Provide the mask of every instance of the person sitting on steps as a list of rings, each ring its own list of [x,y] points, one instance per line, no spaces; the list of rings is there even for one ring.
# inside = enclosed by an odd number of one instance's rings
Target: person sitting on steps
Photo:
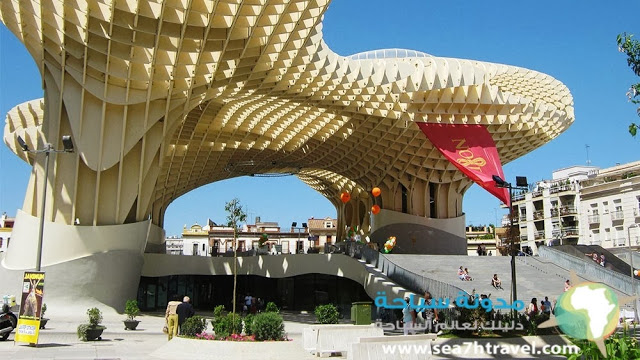
[[[492,280],[491,278],[491,283],[493,287],[497,289],[501,289],[504,290],[501,285],[501,281],[497,276],[497,274],[494,274]]]
[[[469,274],[468,268],[464,268],[464,276],[466,281],[470,281],[474,280],[472,278]]]

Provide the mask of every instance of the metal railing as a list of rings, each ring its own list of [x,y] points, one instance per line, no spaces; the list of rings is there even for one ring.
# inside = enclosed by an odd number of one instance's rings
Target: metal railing
[[[579,228],[577,227],[566,227],[562,229],[562,231],[563,235],[567,237],[579,236]]]
[[[468,294],[467,292],[458,287],[414,273],[396,264],[379,252],[362,243],[348,242],[346,244],[345,254],[355,258],[363,260],[368,264],[372,265],[391,280],[403,287],[418,294],[422,294],[425,290],[437,297],[448,297],[454,300],[461,292]]]
[[[625,238],[615,238],[617,239],[613,239],[614,246],[620,247],[627,246],[627,239]]]
[[[623,211],[619,210],[620,211],[615,211],[611,213],[611,217],[612,221],[624,220],[624,216]]]
[[[574,256],[549,247],[542,246],[538,248],[538,254],[542,257],[550,260],[559,267],[574,271],[582,277],[594,281],[602,282],[613,288],[626,294],[633,294],[640,290],[640,281],[634,280],[635,292],[632,292],[632,288],[630,276],[622,274],[612,270],[605,268],[590,261],[580,258]]]
[[[577,209],[575,206],[569,205],[565,205],[567,206],[562,206],[560,209],[560,214],[564,216],[565,215],[577,214]]]

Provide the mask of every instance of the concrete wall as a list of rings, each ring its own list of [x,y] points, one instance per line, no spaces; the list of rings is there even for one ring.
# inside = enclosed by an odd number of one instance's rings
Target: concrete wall
[[[370,236],[372,242],[377,242],[381,247],[389,236],[396,236],[396,247],[393,253],[452,255],[462,255],[467,254],[467,244],[465,232],[465,216],[447,219],[427,218],[384,209],[378,214],[372,216],[372,232]]]
[[[45,222],[42,249],[42,266],[48,266],[62,263],[109,251],[122,251],[141,256],[148,242],[153,245],[160,245],[164,239],[164,230],[152,224],[150,220],[129,224],[105,226],[79,226],[50,222]],[[17,215],[10,246],[5,257],[2,261],[2,266],[8,269],[17,270],[33,270],[36,266],[36,259],[39,223],[39,219],[19,210]]]

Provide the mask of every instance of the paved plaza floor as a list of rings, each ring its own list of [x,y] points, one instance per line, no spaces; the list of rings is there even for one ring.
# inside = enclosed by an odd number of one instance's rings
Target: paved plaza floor
[[[13,342],[14,332],[6,342],[0,342],[0,359],[50,359],[61,360],[90,359],[94,360],[139,359],[207,359],[236,360],[241,359],[272,360],[300,360],[317,358],[303,349],[302,338],[303,329],[313,323],[316,318],[311,314],[301,313],[284,313],[285,329],[291,342],[237,343],[197,340],[177,338],[169,342],[166,335],[162,331],[164,320],[163,314],[146,314],[138,317],[141,322],[135,331],[124,330],[123,320],[125,315],[105,312],[103,324],[108,328],[103,333],[101,341],[83,342],[77,338],[76,331],[78,324],[86,322],[85,316],[62,315],[58,317],[52,314],[46,329],[41,331],[38,347],[32,347],[27,344]],[[471,354],[463,356],[424,356],[423,359],[480,358],[516,358],[521,359],[532,358],[547,359],[552,357],[546,356],[531,356],[521,353],[504,356],[490,356],[486,354]],[[521,344],[531,343],[532,339],[517,338],[497,340],[484,340],[481,342]],[[538,345],[546,343],[563,343],[560,337],[547,338],[534,338]],[[438,339],[434,344],[460,344],[469,340],[461,339]],[[393,359],[398,357],[390,354],[383,358]],[[207,330],[211,332],[211,324]],[[338,356],[332,358],[347,358]]]

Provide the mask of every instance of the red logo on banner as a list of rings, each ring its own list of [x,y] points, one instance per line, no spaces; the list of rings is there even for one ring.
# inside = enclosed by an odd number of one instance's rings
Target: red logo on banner
[[[510,206],[508,189],[496,187],[492,176],[497,175],[504,179],[504,175],[499,157],[494,141],[486,128],[481,125],[474,125],[438,124],[417,122],[418,126],[433,144],[447,159],[472,180],[495,196],[508,206]]]

